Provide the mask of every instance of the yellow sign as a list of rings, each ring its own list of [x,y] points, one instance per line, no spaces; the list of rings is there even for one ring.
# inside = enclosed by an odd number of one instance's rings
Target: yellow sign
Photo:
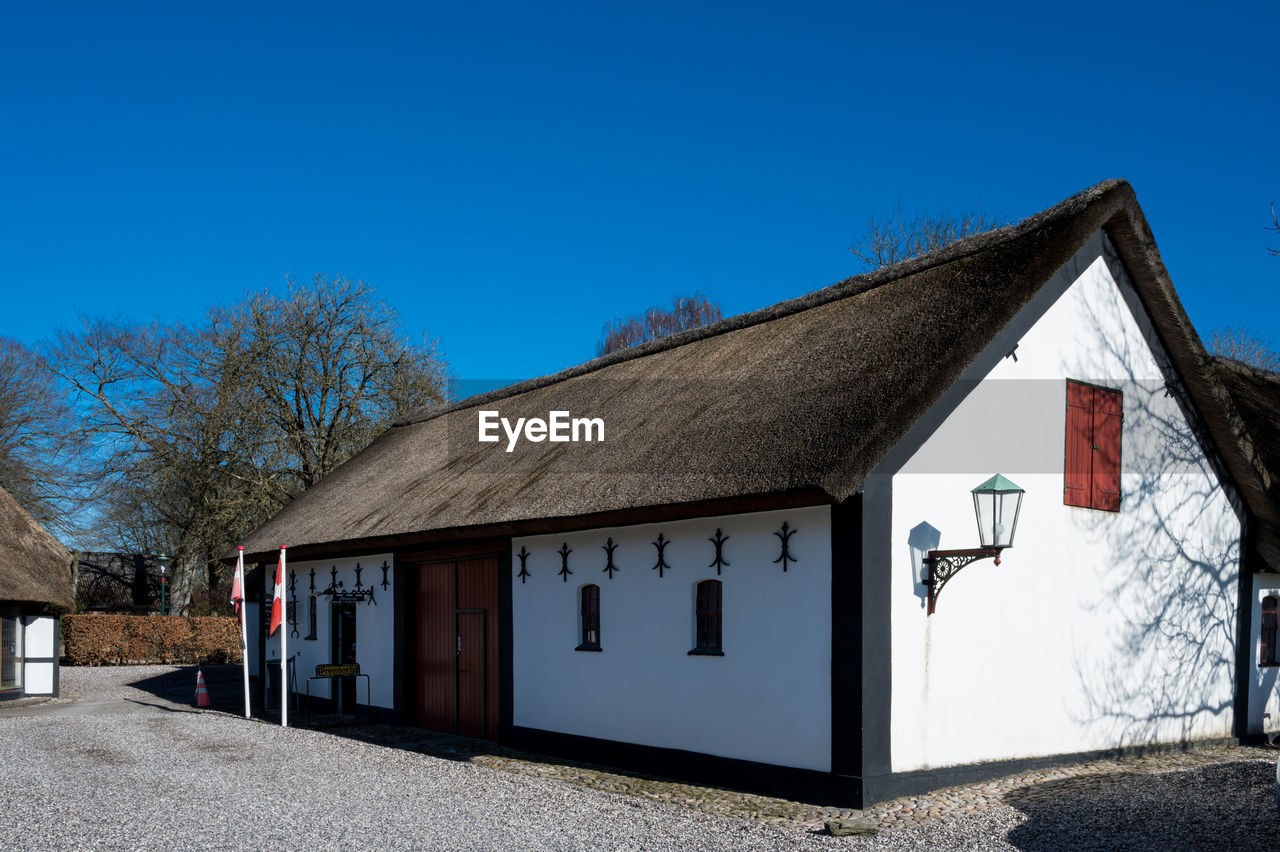
[[[360,667],[358,663],[350,664],[325,664],[317,665],[315,669],[315,677],[331,677],[352,676],[360,674]]]

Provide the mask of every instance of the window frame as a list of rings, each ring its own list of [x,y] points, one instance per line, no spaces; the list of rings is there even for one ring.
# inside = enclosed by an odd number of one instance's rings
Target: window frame
[[[1280,659],[1277,654],[1277,633],[1280,626],[1280,597],[1275,594],[1269,594],[1263,597],[1260,607],[1258,668],[1267,668],[1280,666]],[[1268,615],[1271,615],[1271,623],[1268,627]]]
[[[724,656],[723,643],[723,581],[712,578],[707,578],[694,583],[694,648],[687,653],[691,656]],[[714,594],[703,594],[704,589],[708,591],[714,590]]]
[[[578,634],[580,642],[574,651],[595,652],[602,652],[601,635],[600,602],[600,585],[588,583],[578,587]],[[590,641],[590,632],[594,627],[595,642]]]
[[[25,619],[22,611],[15,609],[6,609],[0,612],[0,622],[7,622],[11,624],[10,633],[14,646],[11,663],[13,667],[11,671],[0,670],[0,693],[7,693],[22,692],[25,687],[24,671],[25,663]],[[9,677],[12,681],[5,686],[3,678]],[[0,635],[4,629],[0,627]]]
[[[1121,513],[1123,506],[1122,476],[1123,472],[1124,398],[1123,390],[1067,377],[1065,385],[1064,458],[1063,462],[1064,478],[1063,501],[1065,506],[1114,513]],[[1115,506],[1108,506],[1096,478],[1101,475],[1095,469],[1093,460],[1098,457],[1091,453],[1089,470],[1082,472],[1086,494],[1083,502],[1071,502],[1073,497],[1071,483],[1073,472],[1070,466],[1072,455],[1073,421],[1081,414],[1072,414],[1079,409],[1072,405],[1073,386],[1090,389],[1094,395],[1091,406],[1088,439],[1091,451],[1101,453],[1100,440],[1096,433],[1096,406],[1102,403],[1096,398],[1099,392],[1112,396],[1120,417],[1119,429],[1115,441]]]
[[[303,639],[309,641],[316,641],[318,637],[316,632],[317,620],[317,596],[311,593],[308,597],[308,607],[309,633]]]

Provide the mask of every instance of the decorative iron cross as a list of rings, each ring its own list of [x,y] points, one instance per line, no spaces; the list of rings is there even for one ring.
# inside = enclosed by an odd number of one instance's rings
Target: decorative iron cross
[[[707,539],[715,546],[715,557],[712,563],[707,567],[715,567],[717,570],[717,575],[721,575],[721,566],[730,566],[729,562],[723,558],[723,545],[730,537],[726,536],[722,536],[721,530],[717,528],[714,538]]]
[[[557,551],[561,557],[562,561],[562,568],[558,573],[562,578],[563,582],[567,583],[568,576],[573,573],[568,567],[568,557],[572,550],[567,547],[567,542],[563,542],[561,550]]]
[[[291,599],[287,608],[287,619],[291,628],[290,637],[296,637],[300,634],[297,628],[296,574],[291,568],[289,582],[289,593]]]
[[[526,578],[532,575],[527,570],[526,561],[530,554],[522,544],[521,550],[517,555],[520,561],[520,570],[517,576],[521,579],[522,584],[526,583]]]
[[[784,521],[781,530],[772,533],[779,538],[781,543],[781,552],[779,557],[773,561],[775,564],[781,562],[784,572],[786,572],[788,563],[798,561],[789,551],[789,540],[795,534],[796,530],[789,528],[788,523]]]
[[[671,541],[665,540],[663,534],[659,533],[657,540],[651,543],[657,548],[658,556],[658,562],[652,567],[658,571],[661,579],[664,575],[664,570],[670,570],[672,567],[665,563],[665,548]]]
[[[612,541],[611,536],[607,541],[606,545],[601,548],[607,552],[607,562],[603,572],[608,572],[609,578],[613,579],[613,573],[621,570],[614,563],[613,558],[613,554],[617,546]]]

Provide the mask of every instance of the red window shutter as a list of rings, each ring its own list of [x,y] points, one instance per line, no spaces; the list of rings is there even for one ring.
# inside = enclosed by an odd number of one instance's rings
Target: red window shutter
[[[1071,506],[1090,507],[1092,499],[1090,484],[1093,458],[1092,437],[1094,414],[1094,388],[1072,381],[1067,381],[1067,402],[1064,503]]]
[[[1120,477],[1123,410],[1121,393],[1117,391],[1094,388],[1093,434],[1093,453],[1091,493],[1090,505],[1094,508],[1111,511],[1119,511],[1121,503]]]

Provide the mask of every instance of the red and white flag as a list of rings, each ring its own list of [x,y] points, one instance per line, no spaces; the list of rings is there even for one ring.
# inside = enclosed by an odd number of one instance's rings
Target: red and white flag
[[[283,580],[285,557],[285,546],[281,546],[281,550],[276,572],[270,621],[268,635],[273,635],[280,626],[283,620],[284,595]]]
[[[238,559],[235,571],[230,595],[230,599],[237,617],[240,617],[244,598],[243,593],[243,546],[238,546]]]

